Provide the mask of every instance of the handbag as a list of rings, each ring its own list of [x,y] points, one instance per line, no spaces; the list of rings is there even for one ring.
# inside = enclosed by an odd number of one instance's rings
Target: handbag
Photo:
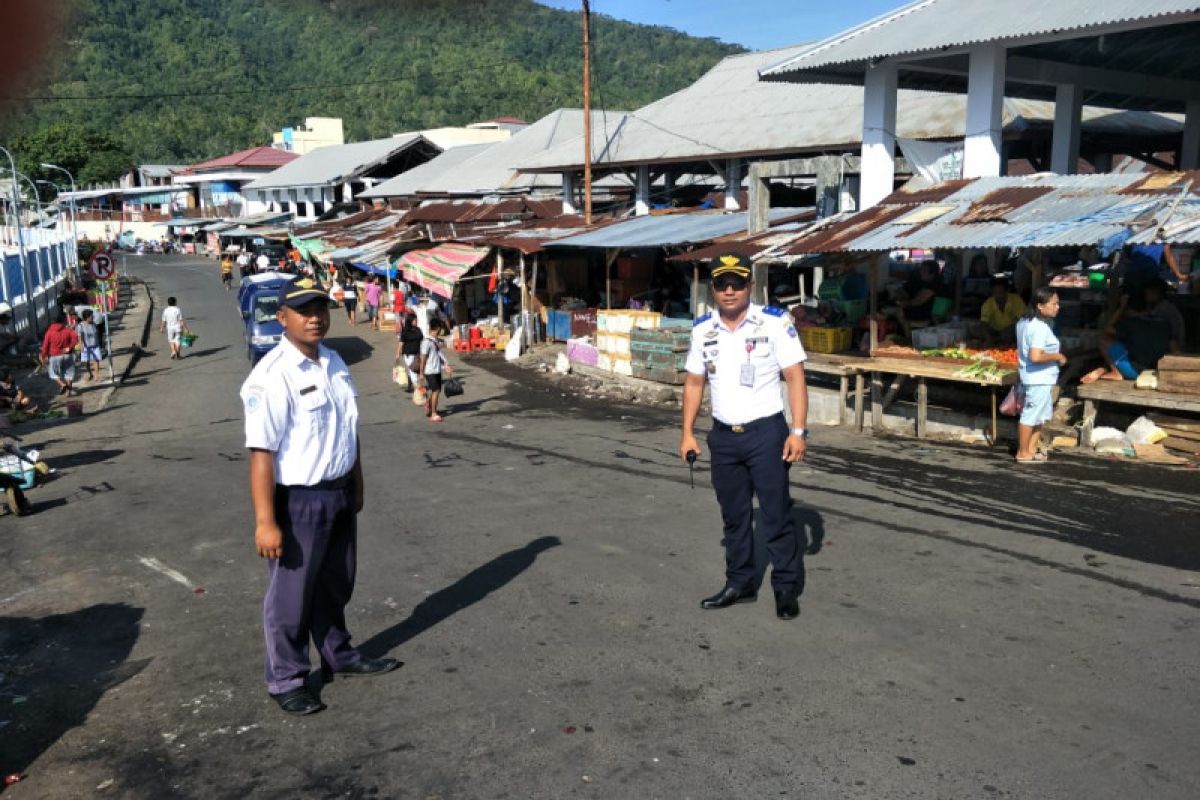
[[[443,381],[442,390],[446,397],[454,397],[462,395],[465,390],[462,381],[454,376]]]
[[[1022,384],[1015,384],[999,406],[999,412],[1007,416],[1015,416],[1019,415],[1024,405],[1025,399],[1025,393]]]

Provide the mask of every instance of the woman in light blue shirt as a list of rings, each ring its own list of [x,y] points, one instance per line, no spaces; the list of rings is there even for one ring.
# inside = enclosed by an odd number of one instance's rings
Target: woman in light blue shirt
[[[1067,364],[1067,357],[1060,352],[1060,344],[1051,327],[1052,319],[1058,315],[1060,305],[1057,293],[1049,287],[1040,287],[1034,291],[1028,308],[1016,327],[1020,384],[1025,396],[1018,427],[1019,439],[1016,462],[1023,464],[1046,462],[1045,455],[1036,451],[1043,424],[1051,419],[1053,410],[1053,390],[1058,379],[1060,366]]]

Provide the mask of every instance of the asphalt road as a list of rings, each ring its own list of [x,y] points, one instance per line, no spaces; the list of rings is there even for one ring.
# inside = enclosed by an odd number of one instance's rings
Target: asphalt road
[[[778,622],[769,599],[719,612],[699,611],[697,601],[723,583],[718,513],[702,458],[694,492],[677,457],[674,413],[597,404],[491,358],[462,366],[469,391],[437,427],[389,383],[393,339],[336,318],[329,343],[346,355],[359,387],[368,502],[360,523],[360,571],[349,620],[362,649],[406,661],[399,673],[324,686],[328,712],[302,719],[286,717],[268,700],[261,680],[263,564],[254,554],[237,388],[248,372],[233,296],[222,291],[212,261],[148,256],[130,264],[162,300],[174,293],[201,339],[184,361],[170,362],[160,334],[105,413],[65,423],[31,439],[62,474],[31,494],[39,514],[0,520],[0,771],[28,774],[5,797],[384,798],[1107,798],[1200,796],[1200,636],[1198,474],[1063,457],[1044,467],[1015,468],[998,452],[824,430],[815,433],[806,465],[793,471],[797,514],[813,542],[800,620]]]

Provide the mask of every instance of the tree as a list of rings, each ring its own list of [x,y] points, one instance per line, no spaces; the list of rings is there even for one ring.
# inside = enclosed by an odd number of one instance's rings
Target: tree
[[[41,169],[40,163],[51,163],[67,169],[74,175],[77,185],[112,182],[118,179],[133,167],[134,161],[127,147],[108,134],[68,122],[46,124],[31,133],[14,139],[12,148],[20,170],[35,180],[47,180],[61,185],[64,178],[59,172]]]

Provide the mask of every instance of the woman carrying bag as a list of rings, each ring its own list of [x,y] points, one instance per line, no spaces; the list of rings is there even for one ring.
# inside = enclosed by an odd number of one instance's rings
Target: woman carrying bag
[[[410,313],[404,315],[402,323],[397,326],[397,341],[396,359],[397,365],[403,364],[408,376],[408,385],[404,391],[412,393],[420,380],[418,370],[422,342],[424,337],[417,324],[416,316]]]

